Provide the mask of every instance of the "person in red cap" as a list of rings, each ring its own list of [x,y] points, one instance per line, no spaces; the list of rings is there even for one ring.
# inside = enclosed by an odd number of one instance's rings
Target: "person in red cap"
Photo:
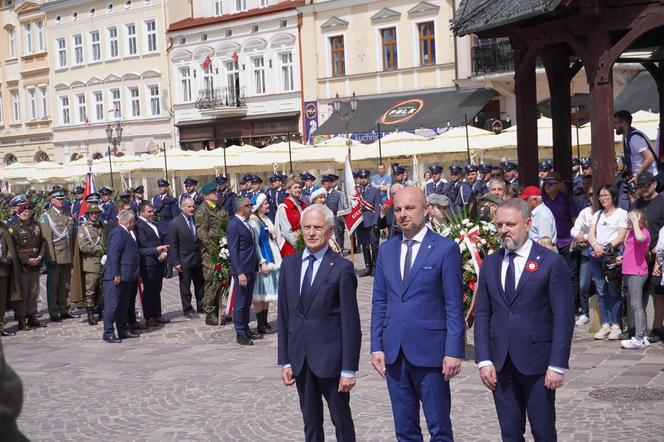
[[[519,196],[519,198],[527,202],[532,212],[532,224],[529,233],[529,237],[534,241],[544,245],[555,244],[557,240],[557,236],[555,219],[549,208],[543,203],[541,190],[535,186],[527,186]]]

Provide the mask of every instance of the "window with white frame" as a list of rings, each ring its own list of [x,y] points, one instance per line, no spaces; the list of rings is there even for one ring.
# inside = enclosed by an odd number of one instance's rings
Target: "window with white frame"
[[[182,101],[187,102],[191,101],[191,72],[189,66],[181,66],[179,70],[181,82],[181,87]]]
[[[16,36],[14,28],[11,28],[7,30],[8,34],[9,54],[10,58],[16,58],[16,47],[15,36]]]
[[[252,57],[252,61],[254,73],[254,90],[256,94],[265,94],[265,80],[264,57],[262,56]]]
[[[214,88],[214,86],[213,69],[211,64],[208,65],[208,66],[203,69],[203,80],[204,90],[208,91],[212,91]]]
[[[247,10],[246,9],[246,0],[235,0],[236,10],[236,12],[243,11]]]
[[[139,88],[133,86],[128,88],[130,97],[130,101],[131,115],[133,117],[140,117],[141,112],[140,111],[140,97]]]
[[[69,97],[65,95],[60,97],[61,119],[61,124],[65,125],[70,124],[70,116],[69,101]]]
[[[110,111],[113,113],[113,118],[118,119],[121,115],[121,95],[119,89],[115,88],[110,90],[111,96],[112,107]]]
[[[292,56],[292,52],[285,52],[280,54],[281,67],[282,87],[282,91],[292,91],[294,88],[293,60]]]
[[[83,64],[83,39],[81,34],[75,34],[72,38],[73,42],[74,56],[74,64],[79,65]]]
[[[147,43],[147,52],[157,52],[157,37],[156,24],[155,20],[149,20],[145,22],[146,35]]]
[[[86,101],[85,94],[81,93],[82,94],[77,94],[78,116],[78,122],[81,123],[87,123],[87,118]]]
[[[108,36],[108,58],[116,58],[119,56],[118,37],[118,32],[117,27],[114,26],[107,28]]]
[[[48,106],[47,87],[45,86],[40,86],[39,89],[41,105],[41,116],[44,120],[48,119]]]
[[[103,95],[101,91],[93,91],[92,96],[93,94],[94,108],[95,110],[94,115],[95,121],[102,121],[104,118]]]
[[[136,25],[132,23],[129,24],[125,25],[127,38],[127,42],[126,55],[137,55]]]
[[[260,0],[260,7],[267,7],[269,3],[269,1],[267,0]]]
[[[158,85],[148,85],[148,89],[150,100],[150,110],[151,116],[159,116],[161,112],[160,109],[160,93]]]
[[[221,16],[222,14],[222,0],[214,0],[215,10],[215,16]]]
[[[101,46],[100,35],[99,30],[95,30],[90,32],[91,57],[93,62],[100,61],[101,59]]]
[[[29,54],[33,52],[33,39],[32,24],[27,22],[24,26],[25,34],[25,53]]]
[[[18,91],[13,91],[11,92],[12,100],[12,116],[13,122],[20,122],[20,106],[19,95]]]
[[[44,26],[42,21],[37,21],[36,25],[37,31],[37,49],[40,51],[46,50],[45,49]]]
[[[30,120],[37,120],[37,101],[36,92],[35,88],[28,88],[27,91],[27,106]]]
[[[237,102],[238,89],[239,81],[239,64],[237,60],[232,60],[225,63],[226,68],[227,82],[227,100],[226,100],[229,105],[232,105]]]
[[[67,53],[66,42],[65,38],[59,38],[55,41],[57,41],[58,53],[58,67],[63,67],[67,66]]]

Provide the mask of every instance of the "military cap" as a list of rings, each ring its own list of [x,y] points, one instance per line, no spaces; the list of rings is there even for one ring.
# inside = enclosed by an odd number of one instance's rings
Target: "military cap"
[[[357,173],[359,178],[367,178],[371,176],[371,171],[367,169],[360,169]]]
[[[247,182],[253,181],[252,180],[252,174],[248,173],[244,174],[240,182],[240,184],[244,184]]]
[[[49,193],[49,197],[59,199],[63,199],[65,198],[65,194],[61,187],[59,186],[54,186],[53,190]]]
[[[335,181],[338,181],[340,177],[334,174],[328,174],[328,177],[332,179],[333,183]]]
[[[576,158],[572,158],[572,166],[579,166],[581,165],[581,161],[580,159],[575,157]]]
[[[581,160],[581,168],[584,169],[592,167],[592,160],[588,159],[589,158],[585,158]]]
[[[215,183],[216,181],[217,185],[221,185],[227,183],[228,181],[228,180],[225,176],[221,175],[215,177]]]
[[[206,195],[217,190],[217,183],[216,181],[214,182],[210,182],[203,185],[201,189],[201,193],[202,195]]]
[[[54,185],[52,188],[52,191],[60,191],[64,192],[64,188],[62,186],[58,185]]]
[[[405,173],[406,171],[404,167],[397,165],[399,164],[394,163],[393,165],[392,163],[392,174],[395,175],[401,175]]]
[[[99,194],[97,193],[90,193],[86,198],[86,202],[90,203],[97,204],[100,202],[101,198]]]
[[[11,207],[15,207],[25,203],[28,201],[27,196],[24,194],[19,194],[14,197],[10,200],[9,205]]]
[[[489,164],[481,164],[479,167],[480,172],[484,174],[490,173],[492,169],[492,166]]]
[[[352,173],[354,179],[357,178],[358,178],[359,174],[358,176],[358,172],[354,171]]]
[[[85,189],[81,186],[79,185],[74,188],[73,193],[77,195],[83,194],[85,191]]]
[[[128,192],[124,192],[124,193],[119,194],[118,198],[121,200],[128,201],[130,200],[131,196]]]
[[[199,184],[198,183],[198,181],[190,177],[188,177],[184,180],[184,184],[187,186],[191,186]]]
[[[513,162],[509,161],[505,161],[500,163],[500,167],[505,171],[511,170],[515,170],[518,168],[516,164]]]
[[[264,181],[260,177],[256,175],[252,175],[252,179],[251,180],[252,184],[260,184]]]
[[[111,195],[113,192],[113,190],[107,187],[102,187],[99,191],[99,192],[102,196]]]
[[[136,187],[133,191],[134,194],[143,194],[144,192],[144,186],[140,185],[141,186]]]
[[[466,173],[477,172],[479,171],[479,167],[475,165],[471,164],[470,164],[465,167],[465,171]]]
[[[495,204],[498,205],[502,204],[503,200],[502,200],[497,196],[493,194],[489,193],[485,193],[485,194],[481,196],[476,200],[481,201],[487,201]]]
[[[96,212],[98,213],[103,211],[99,205],[95,203],[89,203],[87,208],[87,212],[90,213]]]
[[[540,171],[547,172],[551,171],[553,168],[552,164],[546,161],[545,161],[538,163],[538,167]]]
[[[159,179],[157,182],[158,187],[166,187],[170,186],[170,184],[167,180],[163,179]]]
[[[439,174],[443,172],[443,167],[440,165],[434,165],[429,167],[429,171],[433,174]]]
[[[281,177],[279,174],[275,174],[271,176],[268,179],[270,183],[273,183],[277,181],[282,181]]]
[[[285,182],[288,178],[288,176],[283,174],[279,175],[281,179],[282,182]]]
[[[451,174],[460,174],[464,171],[463,170],[460,166],[452,165],[454,166],[450,166],[449,169]]]
[[[448,207],[451,205],[451,201],[449,197],[448,196],[435,193],[434,193],[427,196],[427,203],[431,205],[437,205],[443,207]]]
[[[316,179],[316,177],[311,174],[307,172],[300,174],[301,179],[305,181],[309,180],[310,181],[315,181]]]
[[[329,182],[333,182],[335,181],[330,175],[326,174],[323,174],[325,175],[321,175],[320,182],[323,183]]]

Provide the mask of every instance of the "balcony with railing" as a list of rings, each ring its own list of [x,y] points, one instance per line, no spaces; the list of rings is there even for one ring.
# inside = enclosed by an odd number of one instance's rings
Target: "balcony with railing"
[[[195,103],[195,107],[201,111],[201,113],[216,115],[232,116],[245,115],[247,110],[244,101],[244,87],[239,88],[233,87],[225,87],[221,88],[206,88],[199,90],[199,95]]]

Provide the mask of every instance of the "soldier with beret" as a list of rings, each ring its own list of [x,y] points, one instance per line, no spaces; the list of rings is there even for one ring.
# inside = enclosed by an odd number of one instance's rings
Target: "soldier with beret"
[[[460,166],[454,165],[449,167],[450,175],[450,180],[447,184],[443,194],[448,197],[451,202],[449,209],[450,215],[453,213],[458,214],[460,213],[464,205],[461,194],[463,169]]]
[[[51,207],[43,213],[40,219],[41,230],[46,244],[47,252],[45,259],[47,266],[47,297],[49,314],[52,321],[57,322],[74,317],[69,312],[69,306],[67,299],[70,288],[73,255],[74,233],[74,222],[70,212],[63,208],[65,193],[61,190],[54,190],[49,194]]]
[[[111,220],[116,219],[117,215],[116,207],[112,199],[113,190],[105,186],[98,190],[102,200],[101,207],[102,211],[101,218],[102,223],[107,224]]]
[[[221,175],[214,178],[217,185],[217,204],[224,208],[229,216],[234,213],[233,207],[236,194],[230,190],[228,184],[228,180],[225,176]]]
[[[170,183],[164,179],[160,179],[157,181],[158,189],[158,194],[152,197],[152,205],[154,208],[154,215],[157,219],[157,227],[163,244],[168,244],[169,227],[171,222],[179,213],[178,204],[176,198],[170,195]],[[167,266],[166,278],[171,278],[173,275],[172,266],[169,262]]]
[[[445,190],[446,186],[446,181],[442,177],[443,167],[439,165],[434,165],[429,167],[432,177],[431,182],[427,183],[425,187],[425,195],[427,196],[435,193],[439,194],[443,194]]]
[[[41,264],[48,257],[47,244],[40,226],[33,218],[33,207],[28,201],[17,207],[18,221],[9,228],[20,266],[20,298],[16,297],[13,305],[18,321],[18,330],[28,330],[33,327],[38,327],[42,325],[36,316],[37,312],[37,302],[40,288],[39,283]],[[66,304],[61,311],[68,312]],[[49,311],[51,305],[49,301]]]
[[[70,301],[74,302],[79,296],[87,313],[87,320],[89,325],[96,325],[103,317],[103,307],[102,276],[103,266],[101,261],[106,251],[106,245],[104,239],[104,226],[100,219],[102,210],[97,204],[88,202],[87,212],[79,226],[74,249],[74,259]],[[94,317],[96,307],[98,318]]]
[[[358,276],[363,277],[372,275],[377,257],[378,253],[379,237],[377,226],[378,219],[380,215],[381,203],[381,198],[380,191],[369,184],[371,173],[368,169],[363,169],[358,172],[358,185],[361,197],[365,201],[362,205],[363,222],[356,229],[358,242],[362,248],[365,265],[365,271]]]
[[[21,272],[19,259],[11,233],[12,227],[6,227],[4,223],[0,223],[0,336],[5,337],[12,336],[16,334],[4,329],[4,319],[7,306],[11,303],[18,303],[22,298],[20,282]]]
[[[462,185],[461,191],[462,201],[465,206],[473,203],[477,197],[489,192],[485,182],[478,177],[479,167],[470,163],[465,169],[466,174],[465,181]]]
[[[282,176],[278,174],[275,174],[269,177],[270,187],[265,192],[269,206],[268,218],[274,223],[278,206],[284,201],[287,196],[286,192],[283,188],[283,180]]]
[[[185,189],[186,191],[181,194],[178,200],[178,207],[184,198],[191,198],[195,203],[197,208],[203,200],[203,196],[197,192],[196,187],[198,185],[198,181],[190,177],[187,177],[184,182]]]
[[[71,211],[73,217],[75,222],[78,222],[79,214],[85,191],[83,187],[79,185],[74,188],[73,193],[77,198],[75,202],[73,203]]]

